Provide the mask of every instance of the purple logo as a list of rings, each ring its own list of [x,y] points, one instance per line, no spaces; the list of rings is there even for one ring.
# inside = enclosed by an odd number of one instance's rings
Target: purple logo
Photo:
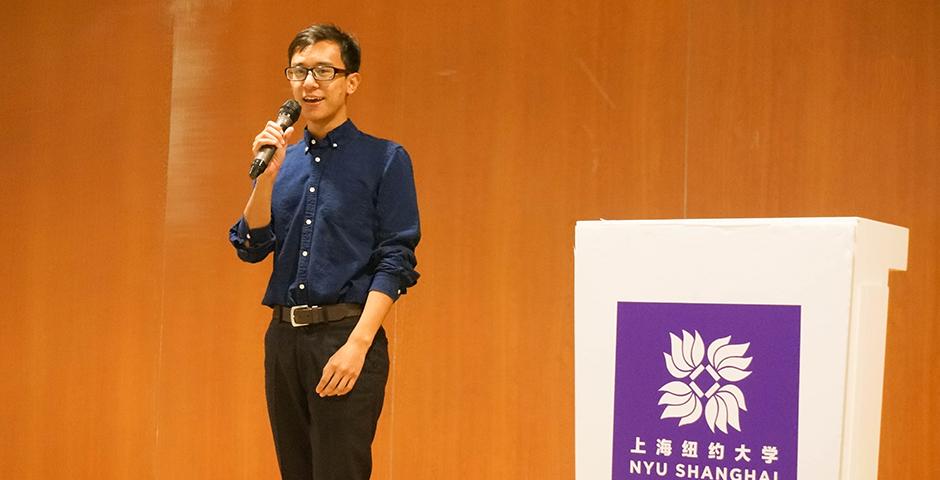
[[[783,480],[796,478],[799,374],[800,306],[644,303],[618,302],[613,451],[613,480],[658,478],[677,479]]]
[[[730,344],[730,336],[712,341],[707,350],[708,355],[706,360],[704,343],[698,331],[693,335],[683,329],[681,339],[671,332],[671,353],[664,353],[667,371],[676,379],[660,387],[663,394],[659,401],[659,405],[666,405],[660,418],[679,418],[679,426],[691,424],[703,416],[702,400],[707,400],[704,410],[709,429],[714,433],[716,428],[727,434],[729,426],[740,431],[740,413],[747,410],[744,394],[740,388],[730,383],[745,379],[751,372],[746,370],[752,361],[752,357],[743,357],[750,344]],[[703,390],[695,381],[712,383],[708,390]]]

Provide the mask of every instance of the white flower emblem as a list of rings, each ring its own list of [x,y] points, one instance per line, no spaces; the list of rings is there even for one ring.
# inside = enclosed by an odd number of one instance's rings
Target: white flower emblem
[[[703,413],[701,398],[707,399],[704,409],[705,420],[713,434],[716,427],[724,433],[728,433],[728,425],[740,432],[740,411],[747,411],[744,395],[740,388],[728,382],[738,382],[752,374],[747,370],[753,357],[744,357],[750,343],[730,344],[731,336],[716,339],[706,349],[699,332],[695,331],[693,335],[683,329],[681,339],[671,332],[671,354],[663,352],[667,369],[676,380],[669,382],[658,390],[664,392],[657,404],[666,405],[660,419],[679,418],[679,426],[691,424],[699,420]],[[703,372],[712,378],[712,385],[703,391],[696,382]]]

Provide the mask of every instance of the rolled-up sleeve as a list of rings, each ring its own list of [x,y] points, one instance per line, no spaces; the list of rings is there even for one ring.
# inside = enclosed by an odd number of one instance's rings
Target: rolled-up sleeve
[[[230,229],[229,236],[231,244],[234,246],[240,259],[246,262],[255,263],[262,261],[274,249],[275,237],[273,230],[270,224],[260,228],[250,229],[243,216]]]
[[[376,267],[370,290],[381,291],[396,301],[410,287],[415,285],[420,275],[415,269],[417,265],[415,249],[420,240],[420,227],[412,163],[409,156],[402,147],[396,146],[386,166],[377,195],[376,208],[378,219],[377,246],[373,254]]]

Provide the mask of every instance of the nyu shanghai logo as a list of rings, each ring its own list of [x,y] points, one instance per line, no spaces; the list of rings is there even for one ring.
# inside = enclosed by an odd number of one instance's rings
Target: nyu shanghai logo
[[[801,306],[773,305],[618,302],[617,313],[612,456],[612,480],[688,479],[707,480],[795,480],[798,450],[800,343]]]
[[[710,430],[714,433],[716,428],[727,435],[729,427],[741,432],[741,412],[747,410],[744,392],[734,383],[747,378],[751,373],[748,369],[753,358],[745,356],[750,343],[732,344],[730,335],[710,342],[707,350],[698,330],[693,334],[683,330],[681,339],[675,334],[670,332],[671,352],[663,352],[667,371],[676,379],[662,386],[659,391],[664,392],[657,403],[665,406],[660,419],[679,418],[678,426],[693,424],[703,416]]]

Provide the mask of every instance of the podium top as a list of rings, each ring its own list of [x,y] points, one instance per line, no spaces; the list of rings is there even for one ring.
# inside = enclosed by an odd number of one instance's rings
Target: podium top
[[[577,237],[584,235],[604,234],[613,231],[630,231],[637,227],[648,229],[666,228],[661,233],[674,231],[669,227],[701,227],[725,229],[750,228],[790,229],[832,227],[849,229],[854,237],[854,246],[861,262],[857,266],[866,271],[870,270],[868,264],[875,271],[887,268],[891,270],[905,270],[907,266],[908,242],[909,232],[907,228],[860,217],[786,217],[784,218],[727,218],[705,219],[601,220],[584,220],[576,222],[576,251],[578,242]]]
[[[855,226],[864,223],[907,229],[902,227],[861,217],[783,217],[779,218],[726,218],[682,219],[650,219],[628,220],[609,220],[605,219],[591,220],[581,220],[576,222],[578,227],[584,226],[588,227],[600,225],[664,225],[713,226],[748,226],[781,225],[795,225],[840,224],[848,226]]]

